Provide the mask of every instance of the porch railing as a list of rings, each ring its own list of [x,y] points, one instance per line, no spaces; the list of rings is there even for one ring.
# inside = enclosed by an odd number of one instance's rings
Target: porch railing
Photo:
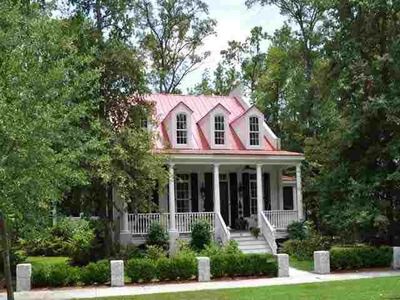
[[[272,253],[275,254],[277,253],[277,246],[275,236],[275,230],[265,215],[265,212],[262,212],[260,216],[261,218],[261,232],[271,249]]]
[[[136,214],[129,214],[128,217],[129,227],[129,231],[134,235],[143,235],[147,234],[152,223],[157,222],[167,229],[169,228],[170,222],[170,213],[138,213]],[[176,227],[179,233],[190,233],[193,225],[198,221],[203,220],[210,224],[211,231],[215,231],[215,216],[214,212],[190,212],[188,213],[175,213],[175,219]]]
[[[271,211],[265,211],[263,212],[265,216],[268,220],[271,225],[276,229],[281,230],[286,230],[288,225],[294,222],[299,220],[298,217],[298,212],[294,210],[273,210]]]
[[[216,213],[215,216],[215,238],[221,242],[224,245],[228,243],[230,239],[230,232],[227,227],[220,213]]]

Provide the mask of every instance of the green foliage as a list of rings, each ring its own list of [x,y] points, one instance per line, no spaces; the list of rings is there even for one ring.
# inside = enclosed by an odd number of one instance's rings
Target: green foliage
[[[393,248],[386,246],[376,247],[361,245],[357,245],[359,246],[332,247],[330,251],[330,264],[332,270],[354,270],[362,268],[379,267],[390,267],[392,262],[393,252]]]
[[[300,222],[292,222],[292,223],[288,225],[287,229],[288,233],[288,236],[290,240],[302,240],[306,239],[307,235],[307,230],[306,225],[302,222],[298,221]]]
[[[250,227],[250,231],[253,236],[254,236],[257,240],[260,234],[260,228],[256,227],[252,227],[251,229]]]
[[[155,245],[147,245],[146,254],[145,256],[149,259],[155,260],[159,259],[164,258],[168,255],[167,254],[165,250],[159,246]]]
[[[2,23],[0,31],[0,55],[1,59],[0,70],[0,84],[2,91],[0,97],[0,152],[2,156],[0,163],[0,209],[5,213],[11,227],[20,228],[27,224],[36,224],[49,215],[51,204],[56,199],[61,199],[65,190],[74,185],[86,183],[87,173],[81,166],[82,159],[98,146],[98,122],[95,114],[99,99],[93,96],[98,86],[98,70],[92,67],[95,48],[85,49],[79,47],[79,34],[68,20],[53,19],[44,11],[33,5],[28,9],[23,9],[19,2],[6,0],[0,2],[0,19]],[[88,24],[82,21],[81,30],[87,30]]]
[[[130,245],[118,245],[118,249],[117,247],[114,257],[115,259],[127,261],[127,260],[135,258],[143,258],[145,255],[145,251],[137,246],[132,244],[128,244]]]
[[[192,248],[193,249],[197,251],[201,251],[205,246],[210,244],[211,242],[211,235],[210,226],[208,222],[204,221],[197,221],[193,226],[191,232],[191,240],[190,244]]]
[[[16,265],[21,263],[25,261],[27,257],[25,253],[25,252],[18,250],[14,249],[10,249],[9,255],[10,253],[10,258],[11,272],[14,273],[16,269]],[[4,267],[3,255],[0,259],[0,275],[1,277],[3,275]]]
[[[194,255],[187,253],[179,253],[178,255],[170,258],[164,258],[157,261],[157,272],[159,280],[179,280],[177,279],[183,280],[190,279],[197,275],[197,261]]]
[[[277,264],[276,260],[272,255],[268,254],[251,254],[235,253],[231,254],[227,253],[222,253],[219,255],[211,256],[211,273],[214,278],[222,277],[227,276],[244,276],[257,275],[276,276],[277,272]]]
[[[126,273],[128,277],[133,281],[131,282],[149,282],[157,277],[157,267],[155,261],[149,259],[143,258],[145,259],[132,259],[127,262],[126,267]]]
[[[99,261],[95,263],[90,263],[87,265],[81,268],[80,273],[80,280],[83,284],[87,285],[98,284],[102,284],[110,281],[111,272],[110,269],[110,262],[106,260],[102,260],[104,261]]]
[[[146,54],[151,60],[149,79],[158,92],[171,93],[175,93],[179,92],[178,87],[183,79],[206,58],[210,55],[210,53],[201,51],[204,39],[213,34],[216,22],[208,17],[208,7],[205,2],[197,0],[178,0],[173,2],[163,1],[152,2],[144,0],[141,0],[136,3],[134,11],[138,20],[138,26],[142,30],[139,34],[141,40],[141,44]]]
[[[147,237],[146,242],[149,245],[153,245],[158,246],[164,248],[166,248],[168,244],[168,235],[165,228],[160,223],[154,222],[152,223],[151,223]]]
[[[197,275],[197,261],[194,253],[189,251],[181,251],[176,256],[168,258],[164,256],[157,259],[151,259],[147,258],[143,259],[132,259],[127,262],[126,271],[127,274],[133,282],[149,282],[153,280],[183,280],[190,279]]]
[[[303,240],[288,240],[283,243],[282,252],[294,257],[300,260],[305,260],[312,259],[314,251],[323,250],[328,250],[330,247],[330,241],[326,238],[315,233]]]
[[[80,271],[79,267],[73,267],[66,264],[54,264],[56,265],[37,266],[33,266],[32,275],[32,285],[35,287],[61,287],[75,285],[79,282],[80,278]]]
[[[55,287],[74,286],[82,284],[87,285],[96,283],[103,284],[110,280],[110,269],[108,261],[100,261],[96,263],[91,263],[84,267],[77,267],[71,266],[65,263],[33,265],[32,276],[32,283],[34,287]]]

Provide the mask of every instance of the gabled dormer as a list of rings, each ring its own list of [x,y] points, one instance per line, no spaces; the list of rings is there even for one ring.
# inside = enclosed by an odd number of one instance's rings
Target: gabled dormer
[[[193,148],[192,119],[192,109],[184,103],[180,102],[172,109],[170,111],[163,121],[165,127],[168,134],[171,145],[174,148]]]
[[[198,123],[211,149],[228,149],[230,145],[229,134],[229,110],[221,104],[218,104],[210,110],[207,114],[200,119]]]
[[[264,115],[254,106],[252,106],[240,116],[235,120],[231,124],[236,133],[239,137],[242,143],[246,149],[263,149],[265,145],[264,134]]]

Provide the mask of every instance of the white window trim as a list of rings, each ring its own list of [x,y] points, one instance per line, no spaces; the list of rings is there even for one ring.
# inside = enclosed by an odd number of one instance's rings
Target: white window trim
[[[251,177],[257,174],[253,173],[249,173],[249,198],[250,204],[249,202],[250,215],[257,215],[257,178],[252,179]],[[254,184],[256,193],[255,197],[252,197],[251,192],[251,185]],[[255,208],[255,213],[252,212],[252,209]],[[253,202],[254,200],[254,204]]]
[[[226,142],[226,118],[224,114],[217,113],[219,114],[214,114],[213,118],[213,137],[212,135],[214,145],[217,147],[220,146],[225,146]],[[222,117],[223,119],[223,130],[217,130],[216,127],[216,118],[218,117]],[[217,144],[216,141],[216,133],[219,132],[223,132],[223,143],[221,144]]]
[[[174,148],[191,148],[192,144],[191,137],[191,115],[188,111],[182,110],[180,110],[173,114],[172,119],[172,144]],[[186,127],[187,137],[186,144],[178,144],[177,141],[177,116],[179,115],[182,114],[186,115],[187,129]]]
[[[221,112],[215,112],[217,113],[213,113],[210,117],[210,133],[211,133],[210,137],[210,141],[213,149],[224,149],[229,147],[228,132],[228,128],[229,126],[228,121],[228,117],[225,113]],[[215,141],[215,131],[216,133],[215,126],[215,117],[216,117],[221,115],[224,119],[224,144],[216,144]]]
[[[188,207],[188,212],[192,212],[192,206],[191,187],[191,177],[189,173],[178,173],[177,175],[176,173],[175,186],[175,198],[176,212],[180,212],[178,210],[178,200],[181,201],[187,201],[189,202]],[[179,179],[178,180],[179,175],[187,175],[188,177],[187,184],[188,182],[188,198],[184,198],[180,199],[178,198],[177,187],[177,186]]]
[[[263,129],[262,131],[263,126],[263,122],[262,118],[258,115],[257,115],[251,114],[253,115],[249,115],[246,119],[246,121],[247,147],[249,149],[258,149],[262,148],[263,143]],[[250,119],[254,117],[258,119],[258,128],[259,144],[257,145],[251,145],[250,142]]]

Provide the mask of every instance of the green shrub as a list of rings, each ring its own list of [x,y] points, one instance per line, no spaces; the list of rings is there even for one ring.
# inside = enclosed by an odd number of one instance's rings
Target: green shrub
[[[211,243],[211,244],[206,246],[205,249],[200,252],[201,256],[211,257],[212,256],[223,254],[238,254],[242,253],[238,247],[238,245],[236,241],[232,240],[230,240],[227,244],[221,247],[221,246],[215,243]]]
[[[203,220],[196,222],[193,226],[191,232],[191,246],[193,250],[199,251],[205,248],[205,246],[210,244],[211,242],[211,234],[210,227],[209,223]]]
[[[276,276],[277,272],[277,264],[276,260],[272,255],[268,254],[249,254],[237,253],[231,254],[223,253],[225,254],[216,255],[211,257],[211,275],[215,278],[226,276],[242,276],[259,275]]]
[[[288,225],[287,229],[288,233],[288,236],[290,240],[303,240],[307,238],[307,229],[304,223],[305,222],[296,221],[298,222],[294,222]]]
[[[257,240],[260,234],[260,228],[256,227],[252,227],[251,229],[250,227],[250,231],[253,236],[254,236]]]
[[[155,245],[164,248],[166,248],[168,244],[168,235],[165,229],[160,223],[154,222],[150,225],[146,243],[149,245]]]
[[[149,282],[157,277],[157,270],[156,261],[148,259],[132,259],[127,262],[126,271],[127,276],[133,281],[131,282]]]
[[[146,257],[150,259],[155,260],[163,258],[165,258],[167,255],[166,251],[162,248],[158,246],[154,245],[147,245],[146,253]]]
[[[100,261],[95,263],[91,263],[83,267],[79,267],[71,266],[65,263],[65,264],[33,265],[32,272],[32,283],[34,287],[57,287],[72,286],[81,284],[88,285],[96,283],[104,284],[110,280],[110,269],[108,261]]]
[[[73,267],[66,264],[56,264],[54,265],[33,266],[32,275],[32,283],[34,287],[62,287],[66,286],[77,285],[80,280],[80,271],[79,267]]]
[[[113,256],[114,259],[117,259],[126,261],[130,259],[137,258],[142,258],[146,255],[144,249],[138,247],[138,246],[131,244],[127,245],[117,245],[116,249],[114,251],[115,254]]]
[[[94,227],[94,223],[88,221],[84,219],[76,220],[71,220],[67,218],[58,221],[56,225],[43,229],[29,232],[29,235],[19,241],[21,246],[29,256],[70,256],[73,263],[80,265],[86,264],[90,261],[98,257],[99,249],[95,247],[96,241],[96,237]]]
[[[180,254],[176,256],[171,258],[165,258],[157,260],[157,275],[158,279],[163,280],[176,280],[180,279],[183,280],[190,279],[195,276],[196,276],[197,272],[197,262],[195,256],[186,254]]]
[[[12,249],[9,251],[10,257],[11,272],[14,273],[16,269],[16,265],[25,261],[27,257],[24,251],[16,250],[17,249]],[[2,274],[3,276],[4,266],[3,257],[1,254],[0,259],[0,279]]]
[[[347,247],[333,247],[330,251],[330,264],[332,270],[342,270],[346,269],[351,270],[362,268],[379,267],[389,267],[392,261],[392,254],[393,256],[392,248],[387,246],[376,247],[361,245],[357,246]]]
[[[81,268],[80,280],[83,284],[88,285],[97,283],[98,284],[103,284],[110,281],[110,265],[109,261],[103,260],[104,261],[99,261],[95,263],[90,263],[87,265]]]
[[[314,251],[323,250],[327,250],[330,248],[330,244],[328,240],[321,236],[316,234],[312,234],[311,236],[306,239],[302,240],[289,240],[284,242],[282,248],[283,253],[286,253],[300,260],[308,260],[313,258]]]

